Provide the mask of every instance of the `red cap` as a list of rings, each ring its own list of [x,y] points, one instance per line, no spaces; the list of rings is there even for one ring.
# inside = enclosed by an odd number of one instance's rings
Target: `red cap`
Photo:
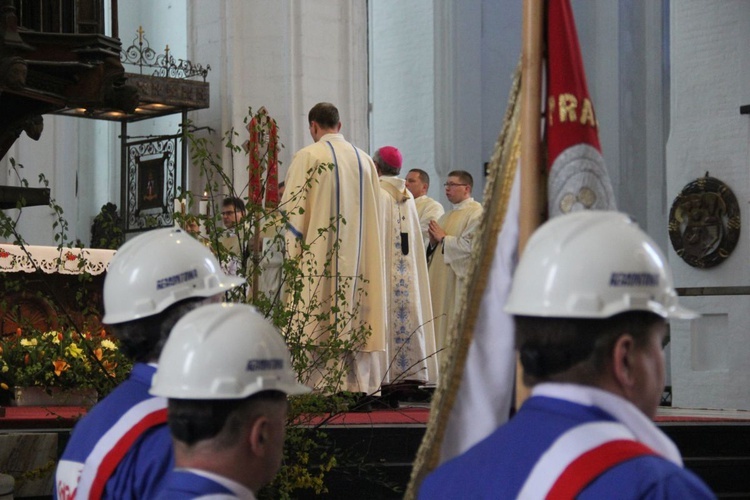
[[[385,163],[394,168],[400,169],[402,165],[402,156],[399,150],[392,146],[385,146],[378,149],[378,153],[381,158],[385,161]]]

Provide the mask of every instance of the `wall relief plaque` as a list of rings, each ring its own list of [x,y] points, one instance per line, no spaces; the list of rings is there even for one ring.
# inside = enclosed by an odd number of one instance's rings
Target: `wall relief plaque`
[[[741,226],[739,205],[735,196],[730,188],[720,180],[709,176],[707,171],[705,176],[687,184],[673,202],[669,216],[669,234],[672,245],[677,254],[689,265],[698,268],[708,268],[716,266],[728,258],[737,245]]]

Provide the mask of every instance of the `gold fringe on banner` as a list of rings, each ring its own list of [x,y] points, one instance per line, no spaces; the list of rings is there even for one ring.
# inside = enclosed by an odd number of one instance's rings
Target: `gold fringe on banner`
[[[476,320],[491,268],[499,233],[504,223],[514,179],[520,156],[520,106],[521,68],[520,63],[515,72],[502,129],[492,155],[483,200],[484,210],[479,229],[479,237],[475,239],[472,251],[472,265],[463,295],[459,311],[448,329],[450,356],[445,356],[441,368],[439,382],[431,404],[430,416],[426,431],[414,462],[411,476],[405,498],[414,499],[424,478],[439,465],[440,453],[446,428],[462,379],[467,356],[472,341]]]

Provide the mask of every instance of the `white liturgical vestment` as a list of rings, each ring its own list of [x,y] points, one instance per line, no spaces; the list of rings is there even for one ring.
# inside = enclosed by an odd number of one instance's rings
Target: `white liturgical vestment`
[[[387,313],[387,339],[385,353],[385,382],[393,383],[411,380],[437,383],[437,358],[425,247],[422,240],[419,220],[413,197],[405,186],[405,180],[391,176],[382,176],[380,180],[381,190],[380,217],[386,278],[385,282]]]
[[[438,220],[438,224],[446,233],[446,237],[433,252],[429,268],[430,285],[435,322],[436,342],[439,351],[446,347],[447,329],[460,303],[464,283],[470,268],[473,239],[480,222],[482,213],[482,206],[471,197],[455,205]],[[440,357],[444,357],[444,351],[440,351]]]
[[[433,220],[437,221],[444,213],[445,211],[441,203],[425,195],[415,198],[415,201],[425,248],[429,245],[429,223]]]
[[[351,354],[352,359],[344,360],[347,372],[341,390],[372,393],[379,389],[382,377],[378,360],[385,348],[385,330],[384,273],[378,216],[380,190],[376,168],[368,155],[345,140],[342,134],[326,134],[317,142],[298,151],[293,158],[286,177],[286,187],[280,206],[288,215],[286,238],[287,256],[292,259],[301,258],[300,267],[308,285],[300,297],[288,296],[290,310],[298,311],[295,319],[299,328],[304,328],[304,340],[315,346],[330,339],[327,326],[335,322],[339,339],[348,339],[352,330],[364,325],[372,330],[364,345],[358,346]],[[317,315],[330,313],[330,319],[313,320],[307,313]],[[314,373],[310,379],[301,381],[312,386],[319,386]],[[303,252],[302,243],[310,247]],[[325,368],[320,366],[320,377]]]

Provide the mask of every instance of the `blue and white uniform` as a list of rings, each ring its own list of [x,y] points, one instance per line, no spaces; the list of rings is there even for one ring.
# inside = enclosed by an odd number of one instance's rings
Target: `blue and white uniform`
[[[716,497],[699,478],[684,468],[677,448],[654,424],[629,402],[613,394],[594,388],[565,384],[542,384],[534,388],[532,395],[511,420],[465,453],[443,464],[424,480],[418,498],[427,500],[464,498],[483,499],[545,498],[555,488],[565,487],[564,481],[590,476],[575,488],[572,496],[581,499],[622,498],[657,499],[711,499]],[[621,460],[612,460],[612,467],[597,471],[596,467],[607,458],[607,447],[624,443],[644,450]]]
[[[148,393],[156,366],[136,363],[128,379],[94,407],[76,426],[61,458],[56,471],[54,497],[61,500],[97,498],[138,499],[153,498],[160,489],[165,476],[173,467],[174,462],[171,438],[166,422],[166,399],[154,397]]]
[[[164,488],[156,500],[172,500],[205,499],[217,500],[230,499],[255,500],[253,492],[244,486],[229,479],[206,471],[184,468],[178,468],[169,473],[165,481]]]

